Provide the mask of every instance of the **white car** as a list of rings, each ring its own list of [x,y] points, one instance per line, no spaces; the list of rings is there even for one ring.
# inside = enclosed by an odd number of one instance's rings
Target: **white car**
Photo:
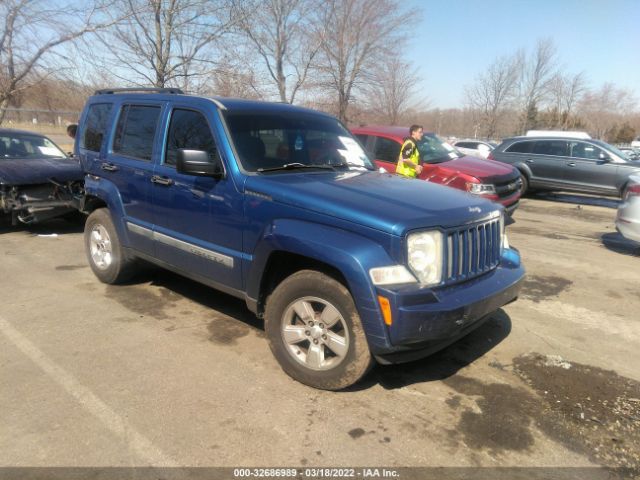
[[[452,145],[458,150],[466,155],[468,155],[486,159],[493,149],[495,148],[496,144],[487,141],[471,140],[459,140]]]
[[[640,243],[640,176],[631,176],[629,182],[626,187],[623,196],[623,200],[618,209],[615,224],[617,229],[625,238]]]
[[[628,147],[618,147],[619,150],[624,153],[627,157],[628,158],[633,161],[637,161],[640,160],[640,148]]]
[[[636,139],[631,142],[631,147],[638,148],[640,148],[640,137],[637,137]]]

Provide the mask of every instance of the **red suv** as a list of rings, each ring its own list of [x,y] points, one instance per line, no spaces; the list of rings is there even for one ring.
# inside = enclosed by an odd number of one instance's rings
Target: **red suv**
[[[424,167],[418,178],[462,190],[501,203],[510,215],[517,208],[520,196],[521,183],[519,171],[509,165],[464,155],[432,132],[426,132],[418,145]],[[378,166],[394,173],[403,140],[409,133],[409,127],[373,126],[351,128],[352,133],[358,138]]]

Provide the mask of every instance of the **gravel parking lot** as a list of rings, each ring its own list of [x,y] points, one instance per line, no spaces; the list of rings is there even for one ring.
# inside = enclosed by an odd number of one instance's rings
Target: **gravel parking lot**
[[[617,234],[613,226],[617,201],[562,195],[549,195],[524,199],[508,231],[510,243],[521,251],[528,275],[521,299],[501,310],[479,330],[440,353],[415,363],[375,368],[365,381],[348,391],[335,393],[312,390],[291,380],[280,369],[269,350],[261,326],[240,301],[167,272],[150,269],[126,287],[101,285],[85,263],[81,227],[57,221],[31,228],[0,226],[0,465],[5,466],[399,466],[468,466],[640,467],[640,252]]]

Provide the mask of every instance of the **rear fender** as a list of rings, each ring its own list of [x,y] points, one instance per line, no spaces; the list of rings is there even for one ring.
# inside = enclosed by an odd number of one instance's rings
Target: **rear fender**
[[[83,203],[82,210],[87,203],[91,196],[100,199],[107,205],[114,225],[117,231],[121,243],[125,246],[130,246],[128,234],[124,219],[125,217],[123,202],[118,189],[113,183],[100,177],[89,174],[85,176],[85,193],[87,197]]]

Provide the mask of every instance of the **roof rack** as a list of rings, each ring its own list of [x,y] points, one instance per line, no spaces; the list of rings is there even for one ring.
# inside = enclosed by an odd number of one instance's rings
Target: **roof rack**
[[[183,90],[176,88],[167,88],[145,87],[134,87],[130,88],[122,88],[102,89],[94,91],[94,95],[110,94],[132,92],[156,93],[171,94],[184,94]]]

